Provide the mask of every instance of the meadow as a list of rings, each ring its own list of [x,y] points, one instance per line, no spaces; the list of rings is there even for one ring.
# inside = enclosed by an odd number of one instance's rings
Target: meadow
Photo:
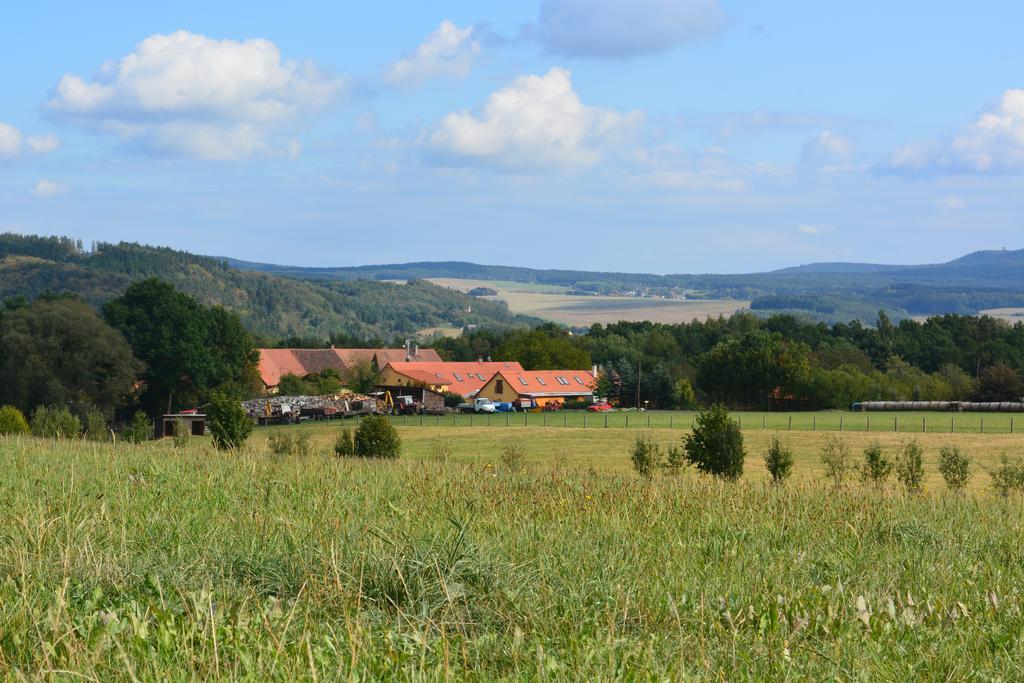
[[[1014,680],[1024,676],[1022,499],[992,494],[987,473],[1002,452],[1024,455],[1024,437],[1014,434],[918,434],[851,432],[843,435],[855,452],[874,439],[891,449],[914,435],[925,447],[926,491],[918,497],[853,482],[837,491],[822,481],[817,456],[825,434],[804,429],[778,433],[795,451],[794,479],[782,489],[767,483],[760,455],[774,430],[745,429],[749,454],[744,480],[729,485],[686,473],[643,481],[630,471],[625,449],[642,430],[664,445],[679,440],[684,429],[398,426],[405,446],[401,460],[377,463],[328,456],[341,425],[320,423],[257,430],[240,454],[217,454],[203,438],[176,449],[172,440],[137,445],[0,438],[0,669],[11,679],[114,680],[186,679],[496,679],[597,680],[689,678],[729,680],[909,679]],[[948,494],[935,472],[936,449],[944,444],[959,444],[973,457],[974,477],[967,495]],[[280,456],[268,452],[267,437],[285,431],[311,438],[314,455]],[[500,455],[510,442],[524,448],[525,462],[512,464]]]

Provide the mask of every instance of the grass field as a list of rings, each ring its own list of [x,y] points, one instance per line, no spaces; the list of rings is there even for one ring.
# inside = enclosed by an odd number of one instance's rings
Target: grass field
[[[202,438],[177,451],[170,440],[137,446],[0,438],[0,529],[0,670],[13,679],[103,680],[202,679],[460,679],[1019,680],[1024,676],[1023,501],[991,494],[986,472],[1002,451],[1021,456],[1024,437],[1006,434],[917,435],[926,449],[927,491],[919,497],[857,484],[836,492],[821,483],[816,454],[825,435],[805,430],[781,434],[796,450],[795,480],[782,490],[766,485],[759,455],[773,431],[745,430],[749,458],[743,482],[726,485],[687,473],[646,483],[629,472],[626,449],[637,430],[398,426],[406,447],[399,462],[362,462],[325,456],[340,425],[320,423],[258,430],[241,454],[216,454]],[[973,456],[975,476],[967,496],[946,495],[934,472],[935,450],[945,443],[958,443]],[[311,435],[319,453],[303,457],[271,456],[265,437],[282,430]],[[852,432],[843,436],[856,452],[871,439],[893,447],[909,434]],[[512,472],[502,464],[499,451],[512,438],[527,450],[525,470]],[[667,445],[683,430],[651,429],[651,436]]]
[[[1024,308],[999,308],[981,311],[981,314],[1003,319],[1012,324],[1024,321]]]
[[[829,431],[887,433],[891,432],[948,434],[953,433],[1024,434],[1024,414],[1000,413],[884,412],[857,413],[829,411],[824,412],[771,413],[767,412],[734,412],[733,416],[744,430],[779,431]],[[445,416],[405,416],[392,418],[397,426],[530,427],[624,428],[633,429],[684,429],[690,427],[697,413],[688,411],[617,411],[606,413],[594,413],[578,410],[569,410],[549,413],[496,413],[492,415],[453,414]]]
[[[534,316],[573,326],[588,326],[595,323],[606,324],[621,321],[650,321],[666,323],[680,323],[722,315],[728,316],[749,306],[750,301],[718,300],[671,300],[651,298],[601,296],[581,296],[569,295],[566,288],[522,283],[446,278],[433,278],[430,282],[461,291],[467,291],[475,287],[490,287],[498,292],[497,296],[484,298],[506,301],[511,312]]]

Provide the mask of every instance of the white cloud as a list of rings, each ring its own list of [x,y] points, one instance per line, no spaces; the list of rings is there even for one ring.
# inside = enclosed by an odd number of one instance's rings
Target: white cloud
[[[819,167],[845,163],[852,157],[855,149],[854,143],[848,138],[828,130],[819,133],[805,143],[802,152],[802,161],[806,165]]]
[[[46,199],[51,198],[70,191],[70,186],[65,183],[44,179],[40,179],[31,190],[32,195],[38,198]]]
[[[294,155],[297,143],[284,134],[288,123],[322,109],[342,92],[346,80],[323,75],[311,64],[282,59],[278,47],[268,40],[217,40],[182,30],[168,35],[154,34],[139,43],[134,51],[116,61],[105,63],[95,78],[88,81],[74,74],[63,75],[47,105],[52,111],[81,123],[88,129],[116,135],[124,141],[154,151],[208,159],[244,158],[258,153]]]
[[[0,156],[14,156],[20,153],[21,148],[22,136],[21,131],[12,125],[0,121]]]
[[[563,55],[598,58],[618,58],[661,53],[679,45],[717,34],[725,28],[728,20],[716,0],[543,0],[538,21],[531,29],[534,35],[549,52]]]
[[[385,72],[384,77],[389,84],[404,87],[417,86],[433,78],[444,77],[461,79],[468,75],[475,60],[480,56],[481,44],[475,35],[474,26],[460,28],[448,20],[444,20],[436,30],[427,37],[425,41],[410,53],[390,65]]]
[[[61,143],[58,137],[53,134],[44,134],[40,135],[32,135],[27,138],[26,143],[31,151],[38,154],[45,154],[54,151],[59,148]]]
[[[939,208],[945,210],[959,210],[967,208],[968,204],[964,198],[956,196],[946,196],[935,201],[935,205]]]
[[[796,229],[801,233],[806,235],[819,236],[829,234],[836,232],[837,227],[833,225],[799,224]]]
[[[20,130],[11,124],[0,122],[0,156],[18,156],[23,152],[26,145],[31,152],[41,154],[52,152],[60,146],[60,140],[53,134],[31,135],[25,138]]]
[[[643,113],[635,110],[627,113],[584,105],[573,88],[570,71],[553,67],[545,76],[521,76],[510,85],[491,94],[478,116],[465,110],[448,114],[433,131],[425,135],[421,142],[442,155],[512,167],[591,165],[601,158],[601,146],[627,140],[643,121]]]
[[[1006,172],[1024,172],[1024,89],[1011,89],[1004,92],[998,105],[991,110],[983,112],[974,122],[947,139],[912,142],[895,150],[888,161],[887,170],[916,173],[943,172],[981,173],[1001,171]]]

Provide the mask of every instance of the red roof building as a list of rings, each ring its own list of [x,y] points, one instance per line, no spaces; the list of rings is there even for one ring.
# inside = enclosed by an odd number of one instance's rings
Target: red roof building
[[[489,398],[496,402],[522,402],[540,406],[552,402],[562,403],[567,399],[577,399],[592,400],[594,394],[596,381],[594,374],[588,370],[547,370],[533,371],[501,369],[479,391],[478,396]]]
[[[472,362],[393,362],[382,368],[379,384],[391,386],[424,386],[440,392],[450,392],[457,393],[465,397],[474,396],[498,371],[522,371],[522,366],[516,361],[477,361]]]
[[[271,390],[279,384],[281,377],[290,374],[301,377],[330,368],[344,376],[346,372],[360,364],[369,362],[376,368],[381,368],[396,359],[411,363],[426,362],[441,362],[441,358],[434,349],[422,349],[414,347],[409,349],[259,349],[259,372],[264,385]]]

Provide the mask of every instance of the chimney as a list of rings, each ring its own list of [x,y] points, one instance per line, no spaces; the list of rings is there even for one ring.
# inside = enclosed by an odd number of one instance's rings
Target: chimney
[[[592,367],[592,374],[595,379],[598,377],[599,370],[599,366],[595,363]]]

